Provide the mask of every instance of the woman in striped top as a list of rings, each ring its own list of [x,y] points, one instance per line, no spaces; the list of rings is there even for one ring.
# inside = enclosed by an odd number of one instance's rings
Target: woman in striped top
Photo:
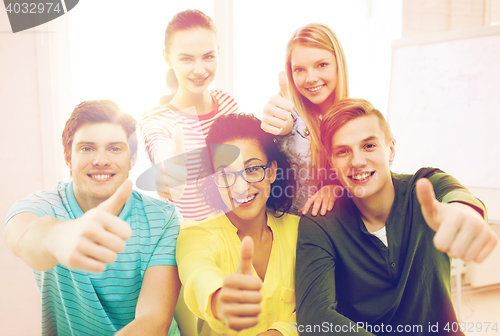
[[[187,156],[187,160],[168,161],[157,181],[158,192],[163,201],[171,200],[176,204],[185,219],[203,220],[212,212],[195,186],[200,172],[200,154],[205,145],[205,139],[212,124],[219,116],[237,112],[237,105],[233,98],[225,92],[207,89],[215,77],[218,65],[218,45],[215,27],[211,18],[197,10],[187,10],[176,14],[168,24],[165,35],[164,57],[170,68],[167,75],[167,85],[172,95],[162,97],[161,106],[144,113],[140,124],[147,154],[152,163],[157,164],[183,151]],[[180,191],[171,188],[185,184]],[[158,189],[159,179],[161,185]],[[173,135],[183,133],[179,136]]]

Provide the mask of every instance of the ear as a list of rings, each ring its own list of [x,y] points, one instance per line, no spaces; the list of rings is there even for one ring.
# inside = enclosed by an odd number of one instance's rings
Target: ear
[[[395,157],[395,145],[396,141],[392,136],[389,142],[389,149],[390,151],[389,162],[393,162]]]
[[[70,176],[72,176],[72,168],[71,159],[71,155],[69,154],[70,155],[65,155],[64,157],[65,163],[68,168],[70,172]]]
[[[270,182],[271,184],[275,182],[277,175],[277,162],[275,161],[274,160],[271,164],[270,169],[271,167],[270,172],[271,175],[269,176],[270,178]]]
[[[171,64],[169,56],[164,48],[163,53],[163,57],[170,68],[171,68]]]
[[[130,159],[130,170],[132,169],[137,161],[137,151]]]

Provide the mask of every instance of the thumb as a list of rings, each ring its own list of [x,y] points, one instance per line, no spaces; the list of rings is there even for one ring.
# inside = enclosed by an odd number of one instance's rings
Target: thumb
[[[118,215],[120,211],[125,204],[129,198],[132,192],[132,184],[133,186],[132,180],[126,179],[110,198],[100,204],[97,208],[108,212],[115,215]]]
[[[288,82],[287,77],[285,72],[281,71],[279,74],[279,78],[280,94],[283,98],[290,100],[291,100],[290,97],[288,89]]]
[[[436,218],[436,214],[437,208],[436,209],[437,202],[432,184],[427,178],[422,178],[417,181],[416,186],[416,192],[417,198],[421,206],[421,210],[425,220],[430,227],[436,232],[438,225]]]
[[[186,165],[187,161],[187,158],[184,145],[184,140],[183,127],[179,124],[177,124],[173,130],[172,139],[174,143],[174,156],[173,156],[176,164],[182,165]]]
[[[252,238],[248,236],[247,236],[243,238],[241,245],[241,258],[239,267],[237,273],[243,274],[246,275],[251,275],[253,274],[252,269],[252,261],[254,250],[254,246]]]

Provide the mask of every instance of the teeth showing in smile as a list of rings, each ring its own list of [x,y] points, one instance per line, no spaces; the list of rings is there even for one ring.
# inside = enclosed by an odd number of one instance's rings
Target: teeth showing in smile
[[[358,175],[353,175],[350,177],[354,180],[363,180],[367,178],[372,174],[371,172],[366,172],[368,173],[356,174]]]
[[[206,78],[198,78],[194,79],[189,79],[194,82],[199,83],[203,82]]]
[[[255,195],[249,196],[248,197],[243,199],[239,199],[235,198],[235,200],[239,203],[245,203],[250,201],[254,199],[257,195],[258,194],[253,194]]]
[[[92,178],[99,179],[107,179],[111,176],[109,175],[92,175]]]
[[[324,86],[322,85],[318,85],[320,86],[310,87],[312,88],[307,88],[307,90],[311,92],[315,92],[322,88]]]

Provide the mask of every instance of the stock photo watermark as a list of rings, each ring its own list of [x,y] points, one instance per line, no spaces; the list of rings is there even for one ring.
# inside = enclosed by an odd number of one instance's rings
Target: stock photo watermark
[[[11,28],[13,33],[17,33],[43,24],[53,20],[65,14],[74,8],[78,4],[79,0],[57,0],[37,0],[39,1],[27,0],[16,1],[8,0],[4,0],[4,4],[10,23]]]

